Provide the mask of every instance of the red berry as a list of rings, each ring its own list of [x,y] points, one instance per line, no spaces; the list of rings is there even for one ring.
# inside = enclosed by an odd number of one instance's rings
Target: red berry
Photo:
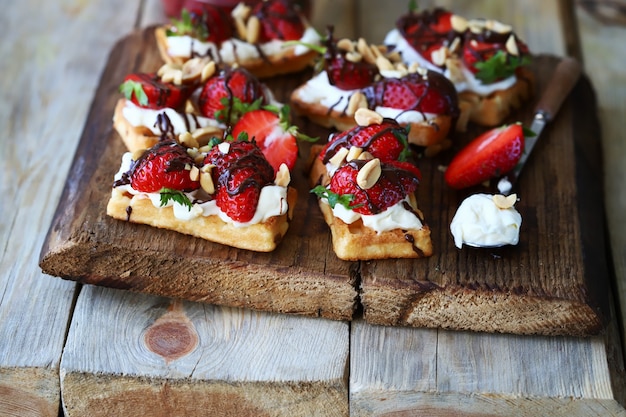
[[[506,55],[508,60],[512,57],[507,49],[506,44],[510,36],[514,36],[516,46],[519,51],[515,59],[528,55],[529,51],[527,45],[515,36],[512,32],[501,33],[485,30],[483,32],[477,33],[469,31],[467,32],[463,43],[462,56],[463,61],[468,69],[474,73],[480,71],[475,64],[486,62],[500,51]]]
[[[199,188],[199,181],[195,181],[190,178],[190,169],[194,164],[193,158],[188,154],[183,146],[175,142],[169,141],[162,141],[145,152],[134,164],[129,173],[130,183],[133,189],[143,192],[150,193],[157,192],[164,188],[168,188],[183,191],[191,191]]]
[[[192,91],[189,87],[179,86],[172,83],[164,83],[156,74],[138,73],[134,73],[126,76],[123,83],[120,87],[120,91],[130,100],[135,104],[141,107],[153,109],[171,108],[178,109],[182,107]]]
[[[288,0],[270,0],[257,3],[253,10],[252,14],[259,18],[261,24],[260,41],[265,42],[276,39],[285,41],[292,40],[298,40],[302,38],[305,28],[302,18],[298,10],[294,6],[293,2]]]
[[[401,78],[386,78],[363,90],[370,108],[381,106],[405,110],[414,110],[427,113],[451,115],[455,117],[459,113],[457,92],[451,81],[438,72],[427,70],[424,74],[413,73]]]
[[[394,161],[400,159],[404,159],[411,154],[408,147],[407,131],[394,120],[385,118],[381,124],[372,124],[365,126],[357,126],[347,131],[336,133],[325,146],[319,156],[325,164],[334,156],[339,149],[344,148],[348,149],[353,146],[357,146],[368,152],[383,162]]]
[[[355,212],[366,215],[379,213],[401,201],[409,194],[414,192],[418,188],[419,180],[416,169],[403,165],[381,163],[381,175],[377,182],[369,189],[362,189],[357,182],[358,171],[369,161],[365,160],[353,160],[340,167],[332,176],[329,187],[330,191],[340,195],[348,194],[353,196],[350,206]]]
[[[346,55],[347,51],[341,50],[337,47],[337,42],[333,35],[334,27],[328,26],[324,49],[324,69],[326,70],[330,84],[342,90],[352,90],[361,89],[373,83],[376,77],[379,73],[377,66],[364,60],[354,62],[346,59]]]
[[[298,155],[298,147],[296,136],[292,133],[290,133],[288,124],[284,121],[282,121],[279,115],[271,111],[263,109],[249,111],[243,115],[234,126],[232,131],[233,137],[237,138],[243,132],[247,132],[249,140],[254,140],[263,153],[275,172],[277,172],[281,164],[285,163],[290,171],[294,168]]]
[[[232,37],[232,28],[230,16],[226,11],[219,7],[203,2],[193,1],[185,4],[181,13],[180,19],[173,19],[168,31],[171,35],[178,36],[188,35],[202,42],[211,42],[219,45],[224,41]]]
[[[201,91],[198,101],[200,111],[205,117],[214,118],[219,121],[228,124],[232,121],[232,109],[236,98],[243,103],[252,103],[259,99],[266,103],[266,99],[263,86],[255,77],[246,70],[242,68],[222,71],[207,80]]]
[[[212,178],[216,188],[216,204],[226,215],[235,221],[242,222],[247,222],[252,219],[256,211],[262,186],[271,184],[274,179],[274,171],[254,142],[240,141],[224,142],[229,145],[214,146],[205,158],[204,164],[211,164],[215,166],[212,171]]]
[[[523,128],[521,124],[512,124],[510,125],[491,129],[476,138],[454,156],[445,172],[444,179],[451,188],[460,189],[479,184],[491,178],[505,174],[514,168],[518,162],[524,150],[525,141]]]

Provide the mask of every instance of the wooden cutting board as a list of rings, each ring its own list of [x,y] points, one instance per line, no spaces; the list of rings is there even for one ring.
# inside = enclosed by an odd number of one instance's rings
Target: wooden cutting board
[[[330,234],[306,181],[305,164],[308,148],[305,144],[291,180],[300,197],[287,235],[276,251],[267,254],[235,249],[172,232],[110,219],[105,212],[111,185],[125,148],[111,124],[114,105],[119,96],[117,88],[128,72],[154,71],[161,65],[151,27],[123,38],[111,52],[87,120],[61,199],[41,252],[40,265],[45,273],[84,283],[220,305],[345,320],[361,314],[369,323],[398,326],[440,327],[452,329],[523,334],[591,335],[600,332],[606,317],[609,275],[606,260],[599,132],[593,91],[586,77],[581,80],[559,114],[541,138],[518,184],[518,208],[523,218],[519,245],[497,249],[456,249],[448,228],[457,206],[468,193],[482,190],[453,191],[445,187],[441,168],[460,147],[482,130],[476,127],[456,136],[453,150],[419,162],[424,176],[417,200],[432,231],[435,255],[427,259],[348,262],[339,260],[333,253]],[[280,101],[288,102],[289,93],[311,75],[307,73],[265,80]],[[532,64],[541,91],[559,59],[540,55]],[[296,116],[293,121],[306,133],[325,140],[331,132]],[[511,121],[530,121],[533,103],[529,103]]]

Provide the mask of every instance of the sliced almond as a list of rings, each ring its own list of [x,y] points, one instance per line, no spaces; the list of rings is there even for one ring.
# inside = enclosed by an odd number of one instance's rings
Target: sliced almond
[[[355,113],[355,120],[359,126],[368,126],[374,124],[380,124],[383,120],[383,116],[376,112],[370,109],[366,108],[359,108]]]
[[[200,172],[200,185],[203,190],[207,193],[210,194],[214,194],[215,192],[215,187],[210,170],[206,171],[203,168]]]
[[[287,187],[291,181],[290,172],[286,164],[282,163],[279,168],[279,169],[276,174],[275,181],[274,179],[274,184],[278,186]]]
[[[349,152],[350,151],[346,148],[342,148],[337,151],[329,161],[333,166],[338,167],[342,165],[346,158]]]
[[[357,174],[357,183],[359,187],[365,190],[369,189],[374,186],[382,174],[382,170],[379,158],[376,158],[369,161],[361,168]]]
[[[256,16],[251,16],[248,20],[246,26],[246,41],[252,44],[254,44],[258,42],[260,36],[261,26],[259,18]]]
[[[344,51],[351,52],[355,51],[355,46],[353,41],[347,38],[342,38],[344,39],[340,39],[337,43],[337,48]]]
[[[363,152],[362,148],[355,146],[350,147],[350,148],[346,157],[346,161],[349,162],[353,160],[358,158]]]
[[[518,56],[519,54],[519,50],[516,41],[515,37],[512,33],[508,38],[505,45],[506,49],[510,54],[514,56]]]
[[[358,109],[363,108],[368,108],[367,100],[366,96],[362,92],[358,91],[350,96],[347,108],[346,109],[346,115],[352,117],[350,116],[354,116]]]
[[[450,21],[452,29],[457,32],[462,33],[467,29],[468,25],[468,20],[463,17],[454,14],[450,17]]]
[[[192,181],[196,181],[199,179],[200,175],[200,171],[197,166],[193,166],[190,171],[190,178]]]
[[[492,196],[492,198],[496,206],[501,209],[508,209],[512,207],[513,207],[517,200],[517,196],[516,194],[512,194],[508,196],[505,196],[501,194],[497,194]]]

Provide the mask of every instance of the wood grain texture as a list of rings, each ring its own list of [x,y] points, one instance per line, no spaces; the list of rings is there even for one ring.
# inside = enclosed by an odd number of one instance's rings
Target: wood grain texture
[[[349,325],[345,322],[264,313],[186,302],[103,288],[88,286],[81,292],[61,364],[61,385],[66,416],[144,415],[159,416],[183,415],[206,416],[218,415],[231,416],[249,415],[270,416],[340,416],[348,414],[347,392],[347,373]]]

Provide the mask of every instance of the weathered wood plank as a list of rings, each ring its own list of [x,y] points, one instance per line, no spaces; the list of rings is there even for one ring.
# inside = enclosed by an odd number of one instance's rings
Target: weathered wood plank
[[[73,303],[76,284],[44,276],[34,259],[41,247],[65,178],[73,152],[98,80],[98,74],[107,57],[91,51],[107,51],[118,36],[131,28],[138,3],[125,1],[57,2],[41,2],[26,0],[4,9],[0,16],[0,23],[5,31],[0,47],[2,58],[0,69],[4,75],[0,81],[0,125],[4,128],[0,140],[0,276],[0,415],[41,416],[57,416],[60,402],[59,385],[59,363]]]
[[[347,366],[349,345],[349,325],[345,322],[272,314],[193,303],[88,286],[81,291],[61,364],[61,379],[64,409],[67,416],[149,415],[154,416],[188,415],[199,416],[226,415],[303,416],[348,416]]]

